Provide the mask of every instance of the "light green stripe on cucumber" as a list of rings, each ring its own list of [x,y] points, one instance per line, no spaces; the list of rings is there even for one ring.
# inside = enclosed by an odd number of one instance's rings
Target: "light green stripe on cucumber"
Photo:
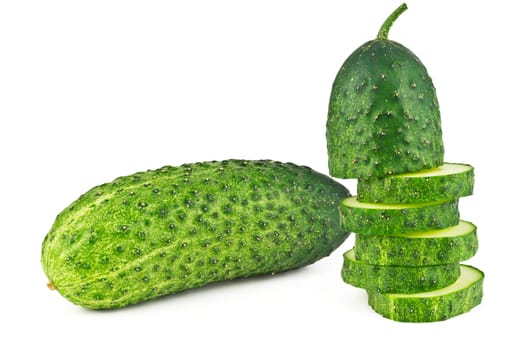
[[[455,282],[460,274],[459,264],[451,264],[431,266],[415,266],[411,267],[403,266],[382,266],[367,264],[357,259],[355,255],[355,249],[351,249],[344,254],[344,261],[341,273],[343,281],[356,287],[386,293],[412,293],[426,291],[444,287]]]
[[[357,196],[360,201],[378,203],[420,203],[437,201],[442,200],[451,200],[470,195],[473,193],[474,181],[474,168],[466,164],[446,163],[436,168],[423,170],[416,172],[402,174],[378,178],[367,178],[359,179],[357,185]]]
[[[412,233],[387,235],[355,235],[355,247],[357,259],[369,264],[391,266],[395,265],[418,266],[457,263],[470,259],[476,254],[478,248],[477,227],[469,222],[461,220],[458,225],[442,229]]]
[[[379,235],[425,231],[433,229],[440,229],[457,225],[459,221],[458,201],[456,200],[414,204],[380,204],[359,202],[356,196],[344,199],[340,204],[341,224],[344,229],[359,234],[372,234]]]
[[[467,312],[476,306],[480,304],[483,296],[483,284],[484,276],[483,272],[471,266],[465,265],[460,265],[461,275],[454,283],[443,288],[431,291],[410,294],[398,293],[382,293],[372,290],[368,290],[368,303],[376,312],[385,317],[396,321],[407,322],[431,322],[445,320]]]

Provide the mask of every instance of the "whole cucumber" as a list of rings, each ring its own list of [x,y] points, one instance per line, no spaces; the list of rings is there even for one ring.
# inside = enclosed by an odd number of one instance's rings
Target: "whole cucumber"
[[[267,160],[227,160],[188,164],[175,167],[168,166],[115,179],[111,182],[92,188],[60,213],[43,242],[41,262],[49,281],[48,286],[75,304],[92,309],[118,308],[218,281],[264,274],[271,274],[308,265],[328,255],[348,237],[349,233],[341,228],[339,218],[339,202],[350,195],[347,189],[330,178],[307,167]]]

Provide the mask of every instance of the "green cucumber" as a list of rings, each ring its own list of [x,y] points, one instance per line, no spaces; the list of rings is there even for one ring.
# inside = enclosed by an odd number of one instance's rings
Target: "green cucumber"
[[[476,254],[478,247],[478,242],[476,226],[469,222],[461,220],[458,225],[442,229],[415,233],[384,235],[355,235],[355,249],[357,259],[369,264],[390,266],[391,265],[418,266],[457,263],[470,259]]]
[[[342,225],[345,230],[353,232],[357,234],[371,234],[378,235],[426,231],[433,229],[439,229],[457,225],[459,220],[458,200],[431,202],[433,203],[403,204],[384,204],[359,202],[356,196],[344,199],[341,203],[340,208]]]
[[[359,179],[357,185],[357,196],[360,201],[379,203],[418,203],[457,199],[458,198],[471,195],[473,193],[474,181],[474,170],[472,166],[464,164],[446,163],[437,168],[423,170],[416,172],[396,175],[379,178],[367,178]]]
[[[347,189],[330,178],[309,168],[288,163],[261,161],[228,160],[220,162],[207,162],[167,167],[123,177],[89,190],[60,213],[43,242],[41,259],[44,271],[50,281],[49,287],[56,290],[73,303],[92,309],[118,308],[218,281],[264,274],[271,274],[308,265],[328,255],[348,237],[349,233],[340,227],[338,203],[350,194]]]
[[[341,272],[342,279],[347,283],[356,287],[368,290],[373,290],[383,293],[413,293],[427,291],[444,287],[455,282],[460,274],[459,263],[430,266],[383,266],[367,264],[359,260],[355,257],[355,249],[351,249],[344,254],[344,263]]]
[[[391,293],[382,293],[372,290],[368,290],[368,302],[374,311],[385,317],[396,321],[407,322],[427,322],[442,321],[467,312],[476,306],[480,304],[483,296],[483,284],[484,276],[483,272],[471,266],[465,265],[461,265],[461,274],[457,281],[446,287],[431,291],[411,294]]]
[[[354,51],[344,62],[334,80],[329,103],[326,131],[329,170],[331,176],[341,178],[356,178],[383,177],[389,175],[412,172],[435,167],[442,165],[444,153],[439,106],[434,85],[425,67],[418,57],[407,48],[400,44],[387,38],[391,25],[407,7],[403,3],[383,24],[376,39],[367,42]]]

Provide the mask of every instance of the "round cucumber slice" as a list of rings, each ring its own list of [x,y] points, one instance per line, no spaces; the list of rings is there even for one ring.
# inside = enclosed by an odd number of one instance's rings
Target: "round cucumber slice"
[[[431,202],[432,203],[392,204],[384,204],[359,202],[357,196],[347,198],[342,201],[340,206],[341,220],[341,225],[345,230],[359,234],[373,234],[377,235],[425,231],[444,228],[457,225],[459,222],[458,200]]]
[[[431,291],[409,294],[397,293],[382,293],[372,290],[368,290],[368,302],[374,311],[385,317],[396,321],[407,322],[427,322],[442,321],[467,312],[476,306],[480,304],[483,296],[483,287],[484,273],[476,268],[466,265],[460,265],[461,275],[454,283],[443,288]]]
[[[387,265],[420,266],[444,264],[458,263],[469,259],[476,254],[478,247],[477,229],[475,225],[461,219],[458,225],[442,229],[412,233],[388,235],[355,235],[355,251],[357,259],[366,263],[376,265]]]
[[[410,173],[402,174],[380,178],[363,178],[358,180],[357,187],[357,195],[359,201],[378,203],[420,203],[444,200],[451,200],[470,195],[473,193],[474,181],[474,168],[466,164],[446,163],[439,167]]]
[[[413,293],[426,291],[444,287],[455,282],[460,274],[459,264],[454,264],[430,266],[415,266],[411,267],[401,266],[386,266],[370,265],[356,259],[355,254],[355,249],[351,249],[344,254],[344,263],[341,272],[341,276],[344,282],[359,288],[370,290],[374,290],[383,293]]]

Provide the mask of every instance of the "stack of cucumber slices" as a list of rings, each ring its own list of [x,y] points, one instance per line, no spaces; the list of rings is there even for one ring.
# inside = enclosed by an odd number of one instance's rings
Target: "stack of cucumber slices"
[[[345,61],[334,82],[330,102],[327,125],[327,133],[330,175],[342,178],[357,178],[357,195],[343,200],[341,204],[341,224],[347,231],[355,233],[355,246],[344,254],[344,263],[341,273],[345,283],[367,290],[369,305],[378,313],[390,319],[406,322],[428,322],[444,320],[466,312],[482,302],[484,273],[474,267],[460,263],[474,256],[479,248],[475,224],[460,219],[458,204],[460,198],[471,195],[474,187],[474,168],[467,164],[447,163],[442,160],[444,154],[439,109],[434,87],[425,67],[413,53],[399,43],[386,39],[393,21],[407,8],[403,3],[384,23],[377,38],[362,45]]]
[[[481,302],[483,273],[476,268],[460,263],[474,256],[478,248],[478,241],[475,224],[459,219],[458,198],[472,194],[474,180],[474,170],[470,165],[446,163],[435,169],[374,179],[358,179],[358,196],[345,199],[341,204],[342,225],[345,229],[355,233],[355,247],[344,254],[344,265],[342,269],[342,278],[347,283],[367,290],[369,304],[378,313],[393,320],[411,322],[426,322],[444,320],[468,311]],[[360,198],[368,198],[367,202]]]

